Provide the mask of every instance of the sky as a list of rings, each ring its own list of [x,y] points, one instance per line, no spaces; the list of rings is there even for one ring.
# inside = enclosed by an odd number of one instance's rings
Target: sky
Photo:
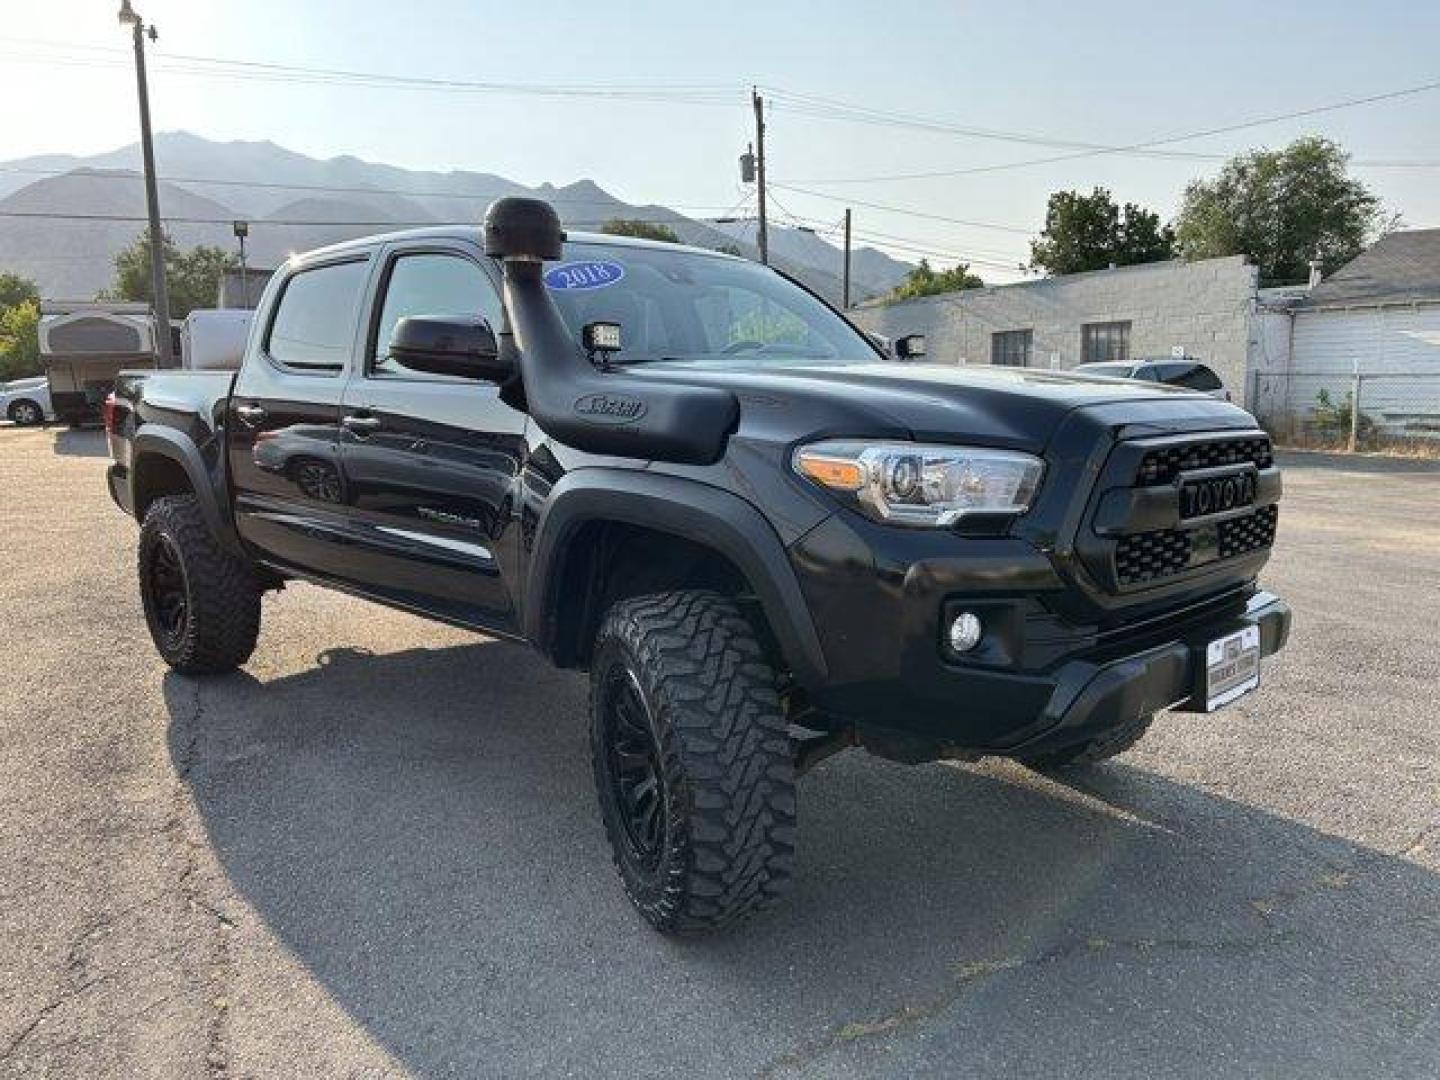
[[[857,238],[911,259],[927,251],[940,266],[965,257],[990,281],[1014,280],[1051,191],[1100,185],[1171,218],[1189,180],[1218,171],[1220,160],[1091,152],[1013,141],[1012,135],[1114,148],[1440,82],[1440,2],[1271,1],[1266,4],[1152,0],[1065,2],[726,3],[439,0],[134,0],[160,34],[151,52],[153,125],[222,140],[268,140],[318,158],[347,154],[411,168],[486,170],[528,184],[589,178],[629,202],[667,204],[698,218],[753,206],[753,188],[740,183],[736,158],[754,136],[750,86],[765,87],[772,217],[830,229],[850,204]],[[4,0],[0,32],[0,161],[45,152],[96,153],[134,141],[138,131],[128,33],[116,21],[117,0]],[[1369,104],[1164,146],[1167,151],[1223,156],[1318,133],[1338,141],[1360,162],[1427,162],[1423,166],[1355,168],[1407,226],[1440,226],[1440,92],[1439,88]],[[247,65],[217,77],[213,59],[491,85],[483,90],[337,82]],[[916,179],[875,178],[981,168],[991,171]],[[855,108],[883,114],[878,123],[855,121]],[[517,84],[567,93],[518,92]],[[1060,155],[1068,160],[1008,167]]]

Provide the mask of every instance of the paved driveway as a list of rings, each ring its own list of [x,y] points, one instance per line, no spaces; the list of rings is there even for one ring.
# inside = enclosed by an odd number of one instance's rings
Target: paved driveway
[[[726,938],[673,942],[650,933],[622,899],[596,817],[583,744],[583,680],[550,671],[527,652],[300,585],[266,601],[261,645],[245,673],[202,683],[167,674],[147,642],[133,584],[134,528],[107,502],[99,438],[66,432],[0,430],[0,1076],[850,1076],[1435,1076],[1440,1059],[1440,472],[1306,457],[1289,469],[1281,542],[1266,581],[1295,604],[1293,646],[1266,667],[1263,692],[1215,718],[1170,717],[1136,751],[1068,786],[1002,763],[905,769],[855,753],[831,759],[802,781],[798,883],[786,907]]]

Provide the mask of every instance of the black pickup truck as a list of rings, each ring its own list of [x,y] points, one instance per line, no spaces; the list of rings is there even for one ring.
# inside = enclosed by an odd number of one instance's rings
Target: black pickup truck
[[[512,199],[492,205],[483,227],[432,228],[350,242],[290,259],[267,288],[238,374],[144,373],[123,377],[107,408],[112,498],[139,521],[139,582],[149,629],[165,661],[182,673],[221,672],[246,662],[258,640],[263,592],[300,579],[535,647],[557,666],[589,671],[593,762],[601,812],[627,894],[655,928],[674,932],[722,926],[780,896],[793,870],[797,774],[848,745],[908,763],[1005,755],[1045,770],[1092,763],[1130,748],[1162,710],[1211,712],[1256,686],[1261,659],[1284,646],[1290,610],[1255,583],[1275,537],[1281,482],[1267,437],[1241,408],[1160,385],[1037,371],[900,362],[800,285],[754,262],[682,246],[564,233],[547,203]]]

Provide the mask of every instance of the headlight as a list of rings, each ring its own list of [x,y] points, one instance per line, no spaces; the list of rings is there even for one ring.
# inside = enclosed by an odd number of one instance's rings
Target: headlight
[[[1022,452],[970,447],[832,439],[796,449],[792,464],[799,474],[852,501],[858,508],[879,519],[909,525],[946,526],[971,513],[1020,513],[1027,509],[1039,485],[1043,469],[1042,460]]]

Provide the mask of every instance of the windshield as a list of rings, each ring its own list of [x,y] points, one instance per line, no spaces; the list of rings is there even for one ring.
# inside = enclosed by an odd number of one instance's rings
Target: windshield
[[[612,360],[619,364],[671,361],[727,367],[797,364],[874,363],[878,358],[874,349],[846,320],[792,282],[756,263],[680,250],[581,242],[566,245],[563,260],[546,265],[544,280],[568,328],[579,341],[583,325],[596,321],[620,323],[622,347]]]

